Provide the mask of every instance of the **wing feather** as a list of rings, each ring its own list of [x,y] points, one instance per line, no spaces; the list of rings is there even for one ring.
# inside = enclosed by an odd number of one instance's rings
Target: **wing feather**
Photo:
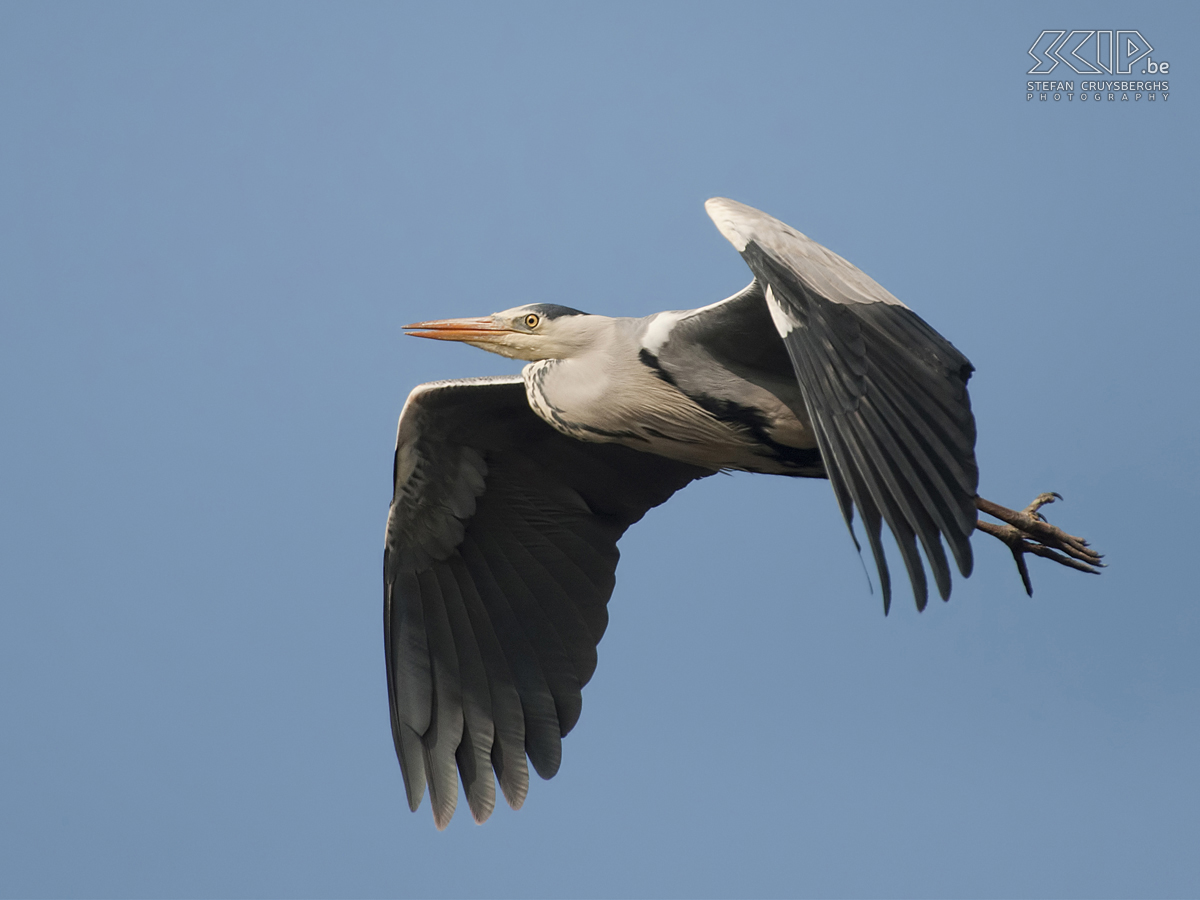
[[[415,572],[398,572],[390,583],[385,560],[385,598],[384,621],[388,687],[394,741],[404,777],[407,798],[412,811],[417,809],[426,787],[426,776],[419,736],[428,728],[431,715],[432,679],[421,604],[406,603],[392,604],[396,596],[420,596]]]
[[[430,725],[421,737],[423,753],[435,823],[440,830],[446,828],[456,807],[458,782],[456,752],[463,733],[463,716],[459,665],[437,568],[418,573],[417,579],[425,614],[433,676],[433,684]]]
[[[561,764],[561,741],[581,715],[581,691],[596,667],[596,646],[608,623],[606,605],[615,584],[616,543],[627,527],[684,485],[712,472],[611,444],[585,444],[558,433],[531,412],[519,377],[437,383],[414,390],[398,425],[394,488],[385,543],[385,644],[393,733],[411,809],[416,809],[428,785],[436,825],[445,827],[454,811],[460,777],[475,821],[485,821],[495,806],[493,771],[511,807],[520,807],[528,791],[527,757],[542,777],[551,778]]]
[[[501,573],[495,572],[485,553],[480,549],[476,535],[468,535],[461,548],[462,556],[472,574],[488,612],[497,627],[497,633],[516,686],[523,714],[524,750],[539,773],[552,767],[556,770],[561,757],[560,734],[554,698],[542,665],[541,654],[533,647],[538,635],[531,633],[514,609],[514,599],[510,594],[524,589],[521,585],[506,584]]]
[[[557,771],[561,758],[560,739],[564,722],[573,716],[577,720],[579,711],[573,708],[582,702],[580,691],[582,687],[573,670],[561,637],[536,600],[535,592],[548,590],[548,586],[539,573],[516,568],[505,552],[506,537],[493,533],[484,551],[489,566],[525,635],[552,701],[531,730],[527,716],[527,749],[532,736],[544,735],[543,742],[534,744],[535,749],[545,752],[530,752],[530,758],[539,774],[544,778],[552,777]]]
[[[975,425],[966,387],[972,368],[968,360],[938,333],[864,273],[840,257],[777,220],[744,205],[718,198],[705,205],[720,231],[735,245],[755,275],[792,363],[829,477],[852,535],[854,508],[859,512],[880,576],[886,611],[890,603],[890,578],[880,536],[885,521],[895,538],[920,610],[926,605],[927,587],[918,542],[944,600],[950,595],[951,579],[945,547],[949,548],[964,578],[972,569],[970,539],[977,515],[974,505],[978,476],[974,453]]]
[[[476,821],[485,821],[493,809],[495,800],[494,783],[490,771],[490,759],[494,733],[490,685],[483,657],[465,606],[458,574],[452,566],[435,568],[454,642],[459,668],[463,717],[463,731],[455,756],[469,806]]]
[[[504,544],[515,568],[522,573],[533,599],[551,625],[562,644],[576,682],[581,686],[589,680],[595,669],[597,660],[596,641],[572,599],[572,591],[563,585],[572,581],[558,571],[560,567],[548,562],[547,558],[557,554],[557,550],[535,530],[529,527],[522,516],[522,524],[526,526],[519,541],[512,532],[504,536]],[[575,720],[564,728],[569,731]]]
[[[472,576],[460,554],[447,559],[447,563],[460,587],[460,594],[474,633],[483,666],[487,673],[494,732],[490,750],[491,764],[509,805],[516,809],[522,805],[528,789],[528,773],[525,761],[525,733],[523,708],[512,671],[506,658],[492,616],[488,611]],[[482,777],[491,782],[485,766],[481,767]]]

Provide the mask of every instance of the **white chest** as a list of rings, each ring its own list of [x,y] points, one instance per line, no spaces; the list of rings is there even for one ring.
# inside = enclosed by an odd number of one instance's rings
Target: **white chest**
[[[558,431],[583,441],[619,443],[640,450],[711,468],[731,468],[763,471],[763,461],[755,444],[742,429],[715,417],[637,361],[625,369],[585,356],[577,359],[539,361],[526,366],[523,372],[527,396],[533,411]]]

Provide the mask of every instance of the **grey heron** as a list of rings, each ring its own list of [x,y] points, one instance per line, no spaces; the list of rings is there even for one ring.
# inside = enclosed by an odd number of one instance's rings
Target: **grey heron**
[[[416,811],[428,786],[436,826],[444,829],[455,810],[460,777],[474,820],[484,822],[495,807],[495,779],[512,808],[522,805],[528,789],[526,756],[541,777],[550,779],[561,765],[561,741],[581,715],[581,690],[594,672],[618,558],[617,541],[631,524],[692,481],[725,470],[828,479],[853,537],[855,509],[875,562],[886,614],[892,585],[880,535],[886,522],[900,552],[919,610],[926,606],[928,587],[920,548],[942,599],[952,591],[948,553],[964,578],[972,572],[972,531],[984,529],[1010,546],[1028,591],[1027,551],[1093,573],[1101,558],[1083,542],[1048,524],[1037,510],[1053,497],[1045,494],[1021,512],[977,497],[976,432],[966,385],[973,368],[964,355],[895,297],[852,264],[774,218],[732,200],[709,199],[707,213],[748,264],[754,278],[746,289],[709,307],[614,319],[548,303],[532,303],[480,318],[437,320],[406,326],[413,336],[458,341],[526,362],[521,375],[424,383],[413,390],[400,415],[384,557],[386,666],[393,735],[410,807]],[[980,522],[981,509],[1006,524]]]

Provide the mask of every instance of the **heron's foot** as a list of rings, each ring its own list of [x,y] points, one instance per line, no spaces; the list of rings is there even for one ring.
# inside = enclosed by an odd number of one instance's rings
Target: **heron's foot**
[[[1069,534],[1048,523],[1040,512],[1040,508],[1062,498],[1058,493],[1041,493],[1031,504],[1021,511],[1012,510],[977,496],[975,500],[976,509],[1007,524],[1000,525],[980,519],[976,524],[977,529],[995,537],[1007,545],[1012,553],[1027,593],[1032,596],[1032,585],[1024,557],[1028,553],[1052,560],[1062,565],[1096,575],[1104,565],[1101,554],[1090,548],[1086,540]]]

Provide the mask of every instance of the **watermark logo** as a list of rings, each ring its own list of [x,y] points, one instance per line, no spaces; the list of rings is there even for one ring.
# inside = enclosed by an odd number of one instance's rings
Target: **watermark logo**
[[[1149,55],[1155,50],[1149,41],[1136,30],[1043,30],[1027,52],[1036,62],[1026,74],[1049,75],[1062,63],[1079,75],[1115,74],[1120,75],[1134,74],[1133,67],[1142,63],[1140,74],[1169,74],[1170,62],[1156,61]]]
[[[1165,101],[1169,100],[1171,62],[1151,56],[1156,49],[1139,30],[1050,30],[1041,31],[1026,52],[1035,62],[1026,74],[1039,77],[1025,82],[1026,100],[1053,101]],[[1077,83],[1072,74],[1086,77]],[[1139,76],[1150,76],[1139,81]]]

